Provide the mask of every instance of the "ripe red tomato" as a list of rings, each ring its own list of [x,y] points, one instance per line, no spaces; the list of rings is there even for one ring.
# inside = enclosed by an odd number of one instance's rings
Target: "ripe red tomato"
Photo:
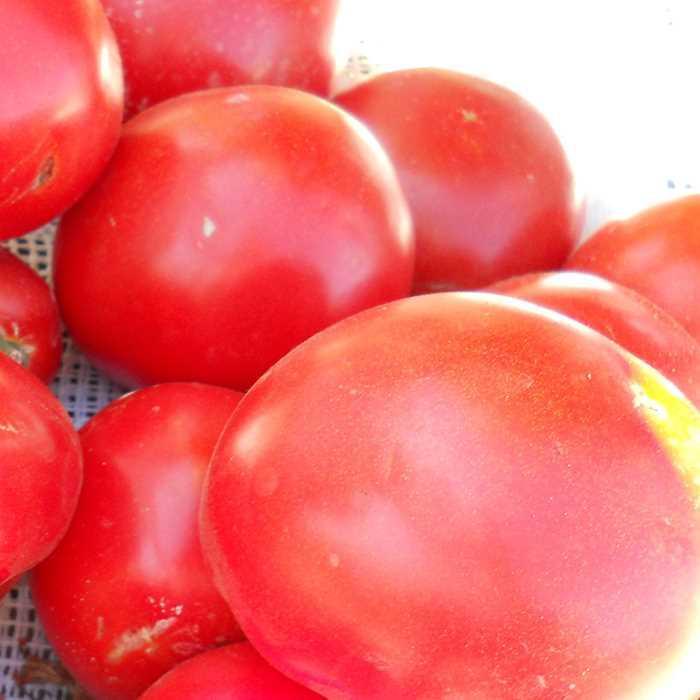
[[[389,161],[364,127],[340,110],[314,96],[288,88],[250,87],[194,93],[159,105],[131,120],[105,176],[86,198],[62,220],[54,260],[57,296],[67,327],[94,363],[127,386],[179,380],[204,382],[245,389],[290,349],[325,326],[362,309],[409,294],[413,264],[413,239],[406,205]]]
[[[0,239],[11,238],[44,224],[74,203],[88,188],[105,165],[117,142],[122,114],[123,90],[120,61],[114,36],[98,0],[61,0],[55,3],[43,0],[0,3],[0,26],[3,32],[0,54],[2,70],[0,97]]]
[[[486,291],[517,297],[558,311],[604,334],[663,373],[677,385],[696,405],[700,407],[700,346],[675,319],[644,297],[630,289],[593,275],[574,272],[538,273],[512,278],[489,287]]]
[[[238,84],[259,83],[292,86],[327,96],[334,67],[330,46],[338,0],[102,0],[117,37],[123,58],[127,88],[126,97],[127,114],[131,115],[168,98],[192,91]]]
[[[317,700],[321,697],[285,677],[264,661],[249,643],[237,643],[201,654],[181,664],[166,674],[141,696],[140,700]]]
[[[14,578],[28,570],[51,553],[67,529],[76,507],[82,479],[82,463],[77,434],[63,408],[43,383],[6,356],[0,353],[0,505],[0,593],[4,594]]]
[[[630,287],[648,298],[677,319],[696,339],[700,341],[700,195],[693,195],[648,209],[625,221],[615,221],[606,225],[576,251],[567,264],[567,268],[589,271]]]
[[[46,283],[29,267],[7,250],[0,248],[0,350],[40,378],[49,382],[59,367],[62,349],[60,320],[57,307],[51,291]]]
[[[370,310],[315,336],[278,363],[245,397],[224,432],[213,457],[203,498],[203,542],[217,581],[253,646],[279,670],[330,699],[528,698],[689,698],[700,689],[696,658],[700,648],[700,465],[699,453],[700,415],[659,373],[606,338],[561,315],[522,301],[494,295],[453,293],[418,297]]]
[[[243,638],[242,634],[212,582],[200,549],[197,520],[202,480],[216,440],[240,396],[237,392],[201,385],[176,384],[153,387],[122,397],[94,417],[79,433],[85,458],[85,482],[76,515],[64,540],[52,555],[32,573],[32,592],[44,628],[59,657],[80,684],[100,700],[133,699],[175,664],[213,646]]]
[[[428,292],[479,287],[516,274],[558,267],[568,256],[578,236],[580,218],[575,207],[572,174],[558,139],[544,118],[519,96],[501,86],[467,75],[438,69],[415,69],[383,74],[335,98],[337,102],[367,123],[386,148],[396,167],[414,217],[417,242],[415,292]]]

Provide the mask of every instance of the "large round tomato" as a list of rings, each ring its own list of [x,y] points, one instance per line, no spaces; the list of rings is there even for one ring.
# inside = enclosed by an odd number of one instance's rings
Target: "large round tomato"
[[[85,482],[76,515],[58,550],[32,573],[32,593],[48,637],[60,658],[79,683],[100,700],[133,699],[175,664],[208,648],[242,638],[242,634],[212,582],[199,545],[197,518],[202,479],[216,440],[241,395],[225,389],[200,385],[176,384],[149,388],[119,399],[94,417],[79,433],[85,458]]]
[[[593,272],[636,290],[675,317],[696,339],[700,341],[700,195],[693,195],[656,206],[623,221],[615,221],[606,225],[576,251],[567,264],[568,268]]]
[[[0,350],[46,382],[52,378],[60,364],[62,347],[60,321],[57,307],[51,291],[46,283],[29,267],[7,250],[0,248]]]
[[[700,346],[675,319],[644,297],[630,289],[593,275],[574,272],[538,273],[512,278],[492,286],[486,291],[505,294],[527,300],[565,314],[604,334],[663,373],[677,385],[696,405],[700,407]]]
[[[288,679],[273,668],[247,643],[237,643],[201,654],[181,664],[166,674],[141,696],[140,700],[318,700],[320,696]]]
[[[383,143],[396,167],[415,220],[417,249],[415,291],[426,292],[479,287],[515,274],[557,267],[567,258],[578,236],[579,228],[570,169],[559,141],[545,119],[520,97],[501,86],[467,75],[436,69],[416,69],[383,74],[337,97],[337,102],[367,123]]]
[[[125,67],[127,113],[132,114],[167,98],[197,90],[238,84],[259,83],[292,86],[327,96],[334,67],[330,44],[339,0],[146,0],[102,0],[117,37]]]
[[[49,555],[64,534],[75,511],[82,479],[82,463],[78,438],[65,411],[43,383],[0,352],[0,593],[6,592],[8,583]]]
[[[696,658],[700,639],[700,448],[700,415],[662,375],[603,336],[559,314],[522,301],[494,295],[453,293],[421,296],[370,310],[315,336],[278,363],[245,397],[225,430],[214,455],[203,499],[203,542],[219,586],[253,645],[279,670],[332,700],[479,698],[689,699],[700,687]]]
[[[115,156],[99,184],[63,219],[56,242],[55,271],[57,295],[66,323],[80,346],[97,365],[126,385],[182,380],[199,381],[245,389],[295,345],[329,324],[365,308],[408,294],[413,267],[413,241],[407,209],[392,167],[375,141],[357,121],[316,96],[287,88],[249,87],[193,93],[154,107],[128,123]]]
[[[0,239],[16,236],[45,223],[74,203],[82,195],[105,165],[118,139],[122,112],[123,89],[120,63],[116,43],[99,0],[24,0],[0,2],[0,25],[3,34],[0,50],[2,85],[0,92]]]

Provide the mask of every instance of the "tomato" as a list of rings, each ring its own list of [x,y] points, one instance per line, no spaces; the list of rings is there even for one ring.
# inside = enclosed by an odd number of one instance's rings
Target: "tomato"
[[[604,226],[578,249],[567,263],[567,268],[589,271],[630,287],[648,298],[676,318],[696,339],[700,340],[700,195],[693,195],[650,208],[624,221],[614,221]]]
[[[16,578],[50,554],[67,529],[76,507],[82,479],[82,462],[78,438],[64,409],[43,383],[4,354],[0,353],[0,500],[0,594],[4,594]]]
[[[129,123],[113,160],[97,187],[63,219],[57,238],[55,276],[58,300],[68,329],[93,362],[122,384],[133,385],[170,381],[197,381],[245,389],[286,352],[323,327],[362,309],[409,294],[413,264],[413,241],[409,215],[395,175],[384,153],[362,126],[340,110],[314,96],[288,88],[250,87],[193,93],[147,110]]]
[[[215,443],[227,419],[240,397],[235,391],[201,385],[175,384],[152,387],[123,397],[104,409],[81,429],[80,438],[85,458],[85,481],[75,518],[66,536],[54,554],[33,572],[31,582],[33,598],[50,642],[69,671],[90,694],[103,700],[135,698],[175,664],[213,646],[243,638],[242,634],[212,582],[200,549],[197,520],[202,479]]]
[[[327,96],[334,67],[330,44],[339,0],[147,0],[103,0],[104,5],[117,37],[124,62],[127,90],[127,113],[131,115],[165,99],[196,90],[239,84],[260,83],[297,87]]]
[[[607,336],[659,370],[675,383],[696,405],[700,407],[700,346],[675,319],[644,297],[627,288],[594,275],[574,272],[537,273],[509,279],[491,286],[487,291],[521,298],[565,314]]]
[[[98,0],[61,0],[55,3],[43,0],[0,3],[0,26],[4,32],[0,48],[0,63],[3,72],[0,102],[0,239],[11,238],[44,224],[74,203],[88,188],[105,165],[117,142],[122,114],[123,90],[120,61],[114,36]]]
[[[0,248],[0,350],[46,382],[51,379],[59,367],[62,349],[60,320],[57,307],[51,291],[38,274],[7,250]]]
[[[372,309],[322,332],[282,359],[244,398],[225,429],[212,460],[203,497],[203,544],[220,588],[254,647],[282,672],[330,699],[530,698],[689,699],[700,687],[696,661],[700,642],[700,450],[700,415],[663,376],[607,338],[561,315],[523,301],[490,294],[450,293],[421,296]]]
[[[310,700],[321,698],[317,694],[293,682],[268,665],[248,643],[237,643],[201,654],[170,671],[141,696],[140,700],[241,700]]]
[[[475,77],[439,69],[415,69],[383,74],[335,98],[338,103],[366,122],[382,142],[396,166],[415,221],[417,245],[415,292],[423,292],[475,288],[515,274],[558,267],[567,258],[579,234],[579,218],[575,204],[572,175],[561,145],[548,123],[526,101],[507,89]]]

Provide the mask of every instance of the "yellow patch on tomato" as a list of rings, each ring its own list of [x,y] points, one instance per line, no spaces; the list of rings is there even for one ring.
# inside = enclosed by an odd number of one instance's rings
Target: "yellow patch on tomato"
[[[628,355],[632,377],[630,385],[633,396],[634,404],[655,436],[687,483],[694,497],[696,507],[700,509],[700,413],[678,388],[661,374],[633,355]]]

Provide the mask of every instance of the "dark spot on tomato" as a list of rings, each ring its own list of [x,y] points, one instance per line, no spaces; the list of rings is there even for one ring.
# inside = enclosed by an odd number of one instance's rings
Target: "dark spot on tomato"
[[[55,159],[53,155],[50,155],[43,163],[37,174],[32,187],[32,191],[35,191],[41,188],[54,177],[55,165]]]

